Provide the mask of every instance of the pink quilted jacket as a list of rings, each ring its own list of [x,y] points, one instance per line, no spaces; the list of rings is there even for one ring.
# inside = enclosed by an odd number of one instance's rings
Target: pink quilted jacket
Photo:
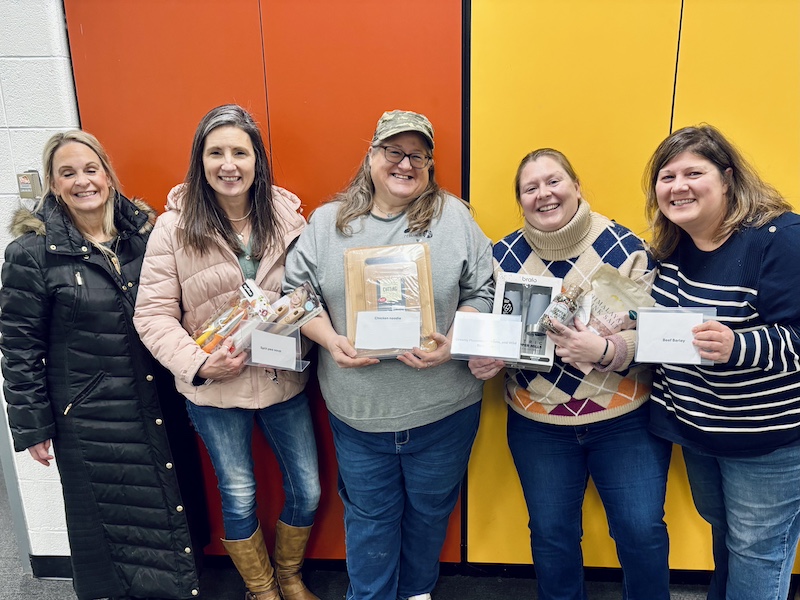
[[[178,390],[193,403],[224,408],[236,407],[252,409],[261,408],[287,400],[302,391],[308,378],[308,368],[304,374],[279,370],[276,382],[264,368],[249,367],[235,380],[196,386],[192,383],[199,369],[208,356],[189,335],[217,310],[243,283],[244,277],[236,256],[225,244],[215,245],[203,255],[185,250],[178,240],[177,231],[180,226],[180,207],[183,191],[183,183],[170,191],[165,211],[158,219],[149,239],[142,269],[134,319],[134,324],[143,342],[156,358],[175,375]],[[283,220],[285,229],[283,251],[279,254],[265,255],[260,262],[255,281],[275,301],[280,295],[287,246],[300,235],[307,222],[299,213],[300,199],[287,190],[273,186],[273,201],[279,218]]]

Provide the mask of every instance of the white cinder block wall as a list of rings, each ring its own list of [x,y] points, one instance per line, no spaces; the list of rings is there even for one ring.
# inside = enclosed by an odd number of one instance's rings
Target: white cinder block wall
[[[4,250],[11,238],[8,228],[13,214],[20,204],[15,174],[31,168],[42,172],[41,152],[47,139],[57,131],[78,127],[79,123],[62,0],[0,0],[0,249]],[[3,469],[15,467],[31,554],[37,556],[69,556],[60,483],[55,466],[47,468],[35,463],[26,452],[14,455],[14,461],[4,461]],[[0,443],[10,446],[10,437],[4,424]],[[6,482],[14,481],[6,472]]]

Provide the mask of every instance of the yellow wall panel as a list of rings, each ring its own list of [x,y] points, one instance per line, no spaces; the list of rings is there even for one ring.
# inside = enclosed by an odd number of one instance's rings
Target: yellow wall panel
[[[791,0],[687,0],[684,12],[684,21],[675,102],[675,128],[706,122],[716,126],[732,139],[755,165],[763,177],[778,188],[796,208],[800,208],[800,1]]]
[[[584,194],[595,209],[642,233],[645,227],[640,177],[654,139],[668,135],[680,15],[680,0],[615,0],[599,3],[589,0],[474,0],[472,4],[472,33],[470,199],[483,230],[495,241],[520,226],[522,220],[515,202],[512,183],[519,160],[536,147],[551,146],[565,152],[582,178]],[[481,425],[469,470],[468,487],[468,561],[492,563],[531,563],[526,511],[518,478],[506,444],[505,408],[498,379],[487,385]],[[594,489],[589,489],[584,514],[584,551],[587,566],[618,566],[602,508]]]
[[[645,228],[640,177],[654,139],[668,135],[680,11],[680,0],[606,0],[474,0],[472,4],[471,185],[471,199],[486,234],[497,240],[522,222],[514,202],[512,182],[517,163],[526,153],[538,147],[551,146],[563,151],[572,161],[584,183],[584,191],[594,208],[641,233]]]
[[[484,397],[480,424],[468,469],[467,484],[467,562],[511,564],[529,564],[531,560],[527,513],[520,483],[506,441],[506,411],[502,396],[502,382],[500,377],[496,377],[485,385]]]
[[[716,126],[733,141],[754,164],[763,178],[777,187],[796,209],[800,209],[800,3],[795,0],[766,0],[756,3],[745,0],[687,0],[684,12],[684,21],[676,89],[674,127],[678,128],[703,122]],[[800,557],[793,572],[800,573]]]
[[[765,176],[800,207],[800,29],[800,4],[795,0],[767,0],[758,4],[744,0],[685,0],[682,25],[679,0],[621,1],[474,0],[472,16],[472,61],[470,197],[483,230],[495,241],[522,223],[513,195],[512,182],[516,166],[524,153],[541,146],[557,147],[570,157],[583,181],[584,194],[595,209],[640,232],[645,232],[640,174],[653,149],[669,132],[680,24],[682,28],[674,118],[674,128],[703,121],[717,125],[737,142]],[[468,560],[473,563],[530,563],[526,508],[505,438],[505,411],[500,380],[487,383],[482,420],[468,475]],[[680,449],[674,450],[665,509],[671,541],[670,567],[674,569],[705,570],[712,569],[710,528],[694,511]],[[612,567],[618,565],[599,498],[590,485],[584,509],[584,551],[586,566]]]

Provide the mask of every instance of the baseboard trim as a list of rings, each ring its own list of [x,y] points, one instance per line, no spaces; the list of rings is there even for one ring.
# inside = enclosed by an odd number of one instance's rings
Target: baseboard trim
[[[72,579],[72,574],[71,562],[69,556],[34,556],[29,556],[33,577],[41,579]]]
[[[532,565],[514,565],[467,563],[449,563],[443,562],[440,569],[441,575],[461,575],[475,577],[535,578],[535,572]],[[70,558],[63,556],[29,556],[34,577],[44,579],[70,579],[72,575]],[[671,584],[698,584],[707,585],[710,578],[710,571],[670,570],[670,580]],[[586,581],[614,582],[622,580],[621,568],[598,568],[586,567],[585,572]],[[346,571],[345,560],[333,559],[306,559],[305,568],[309,570],[334,571]],[[206,566],[222,567],[233,566],[228,556],[205,555]]]

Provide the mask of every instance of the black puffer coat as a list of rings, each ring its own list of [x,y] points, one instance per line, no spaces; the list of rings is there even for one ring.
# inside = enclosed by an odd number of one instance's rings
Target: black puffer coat
[[[119,275],[106,257],[83,238],[51,195],[37,215],[21,209],[17,214],[11,231],[20,237],[7,246],[0,295],[4,390],[15,449],[20,451],[51,438],[63,486],[75,590],[81,600],[125,595],[186,600],[200,594],[186,512],[177,481],[177,469],[166,434],[166,420],[159,406],[157,365],[140,342],[132,323],[139,273],[154,212],[145,205],[117,196],[115,221],[120,235],[114,246],[122,269]]]

